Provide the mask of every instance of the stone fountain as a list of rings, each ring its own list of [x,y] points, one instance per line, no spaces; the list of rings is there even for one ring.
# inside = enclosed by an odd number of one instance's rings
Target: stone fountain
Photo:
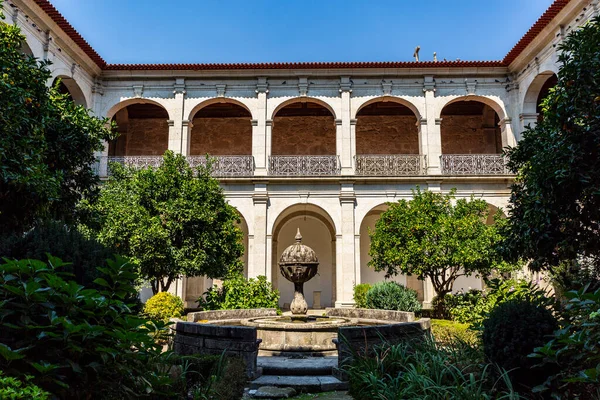
[[[289,281],[293,283],[295,288],[294,292],[294,296],[289,309],[294,316],[306,316],[308,309],[303,290],[304,283],[311,279],[317,274],[319,262],[315,252],[309,247],[302,244],[302,236],[298,227],[295,238],[296,242],[284,250],[280,258],[279,266],[281,274]]]

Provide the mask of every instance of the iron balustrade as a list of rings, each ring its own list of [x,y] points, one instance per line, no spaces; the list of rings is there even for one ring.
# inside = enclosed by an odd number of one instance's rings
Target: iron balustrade
[[[448,154],[446,155],[441,155],[441,171],[443,175],[501,175],[510,174],[506,164],[506,158],[501,154]]]
[[[334,155],[317,156],[308,155],[306,156],[273,156],[269,157],[269,175],[278,176],[334,176],[340,174],[340,165],[338,156]]]
[[[254,173],[254,161],[253,156],[245,156],[213,156],[209,157],[213,160],[212,169],[212,176],[217,177],[241,177],[252,176]],[[104,177],[110,175],[109,164],[113,162],[138,169],[149,167],[157,167],[161,165],[162,161],[162,156],[102,156],[98,158],[94,167],[95,171],[99,176]],[[195,167],[208,164],[206,156],[188,156],[186,158],[191,167]]]
[[[365,176],[406,176],[423,175],[426,170],[426,159],[424,155],[409,155],[357,155],[355,159],[356,161],[356,175]]]

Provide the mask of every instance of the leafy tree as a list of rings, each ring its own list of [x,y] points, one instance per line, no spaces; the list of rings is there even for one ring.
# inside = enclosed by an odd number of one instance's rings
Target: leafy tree
[[[455,280],[461,276],[468,276],[475,273],[486,275],[496,267],[504,269],[505,265],[499,261],[495,247],[500,238],[495,225],[486,225],[486,220],[489,214],[487,202],[477,199],[457,199],[453,205],[454,191],[449,194],[436,193],[428,191],[422,192],[417,188],[411,201],[403,200],[389,204],[389,209],[383,213],[377,222],[374,231],[370,233],[371,239],[370,255],[372,259],[368,264],[377,271],[385,271],[387,277],[402,273],[416,276],[420,279],[430,278],[439,299],[451,291]],[[496,218],[496,223],[501,224],[501,219]]]
[[[594,20],[569,35],[560,47],[559,61],[561,65],[557,85],[543,102],[543,119],[533,128],[527,128],[517,146],[508,150],[509,168],[518,175],[512,191],[508,212],[507,238],[502,247],[509,258],[524,257],[532,260],[530,267],[535,270],[553,268],[563,261],[578,260],[595,265],[596,271],[600,271],[600,175],[600,20],[596,16]]]
[[[47,62],[23,55],[20,50],[25,40],[18,27],[0,22],[0,107],[2,114],[0,121],[0,233],[27,231],[39,217],[52,216],[59,218],[72,219],[75,206],[82,197],[93,193],[97,185],[97,178],[93,172],[94,152],[102,149],[103,140],[112,136],[105,121],[91,116],[85,108],[73,104],[65,95],[61,95],[56,88],[47,88],[46,83],[51,77]]]
[[[138,267],[142,278],[151,282],[153,292],[166,291],[174,280],[184,275],[191,277],[205,275],[215,278],[224,276],[230,268],[240,266],[240,258],[243,253],[242,232],[235,224],[239,221],[237,211],[226,202],[218,181],[210,176],[210,166],[191,169],[184,156],[167,151],[164,156],[162,165],[157,168],[134,169],[115,164],[110,165],[112,176],[102,188],[98,200],[94,202],[83,202],[82,206],[91,214],[88,226],[97,233],[98,239],[107,246],[131,258]]]

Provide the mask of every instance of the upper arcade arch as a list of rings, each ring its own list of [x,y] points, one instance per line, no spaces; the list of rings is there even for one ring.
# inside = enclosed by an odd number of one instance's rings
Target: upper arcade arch
[[[441,111],[441,146],[442,154],[501,154],[503,146],[502,134],[499,124],[501,118],[496,110],[487,102],[480,101],[479,99],[458,100],[447,103]]]
[[[413,103],[405,99],[400,97],[390,96],[381,96],[373,98],[364,101],[357,106],[355,111],[351,114],[351,119],[356,119],[357,117],[364,108],[369,106],[375,103],[385,103],[389,102],[396,103],[405,107],[409,109],[415,116],[419,121],[422,117],[422,115],[417,106]]]
[[[373,100],[363,105],[356,114],[356,155],[375,155],[420,154],[418,116],[415,112],[416,109],[407,107],[403,102],[395,101],[387,101],[381,98],[377,101]]]
[[[257,116],[254,115],[251,107],[247,104],[239,100],[233,98],[223,97],[218,97],[216,98],[212,98],[202,101],[194,106],[188,114],[186,118],[190,121],[192,121],[197,113],[201,110],[212,105],[219,104],[230,104],[238,106],[246,110],[250,114],[252,119],[257,119]]]
[[[271,139],[271,154],[282,156],[313,156],[336,155],[336,135],[335,114],[331,108],[323,102],[308,98],[298,98],[291,101],[285,102],[276,109],[273,115]]]
[[[203,155],[208,154],[216,156],[231,155],[252,155],[252,116],[250,110],[238,102],[223,101],[211,103],[199,108],[191,115],[192,127],[189,140],[189,155]]]
[[[105,114],[106,117],[110,119],[114,117],[117,112],[131,105],[138,104],[147,104],[154,105],[163,109],[167,112],[168,120],[174,119],[169,115],[169,113],[167,105],[155,99],[141,98],[131,98],[129,99],[123,100],[111,106]]]
[[[60,81],[58,89],[61,94],[67,94],[70,99],[77,105],[80,105],[87,108],[87,102],[84,94],[82,90],[76,81],[72,78],[63,75],[59,75],[53,80],[53,85],[55,85]]]
[[[468,102],[473,101],[482,103],[492,108],[497,114],[501,122],[503,120],[507,117],[507,114],[504,103],[498,99],[498,100],[493,99],[485,96],[471,95],[466,96],[461,96],[452,98],[441,104],[439,104],[438,110],[438,114],[436,118],[443,118],[442,115],[444,109],[450,105],[457,102]]]
[[[167,110],[163,107],[152,102],[143,102],[142,101],[129,103],[117,109],[112,116],[112,120],[116,123],[119,136],[114,140],[109,143],[108,152],[108,156],[112,157],[135,156],[162,156],[168,147],[169,126],[168,121],[169,115]]]
[[[282,109],[291,105],[298,103],[313,103],[319,105],[324,108],[328,110],[335,120],[338,118],[336,113],[334,109],[331,105],[324,101],[317,98],[311,97],[295,97],[282,102],[283,103],[277,104],[270,117],[272,121]]]
[[[544,71],[536,76],[528,87],[524,97],[522,113],[526,115],[533,115],[537,114],[538,118],[541,116],[541,110],[540,103],[548,94],[550,89],[556,85],[558,81],[557,75],[552,71]]]

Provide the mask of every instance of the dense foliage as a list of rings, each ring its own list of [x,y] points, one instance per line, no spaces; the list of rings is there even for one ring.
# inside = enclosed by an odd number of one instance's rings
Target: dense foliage
[[[4,377],[0,372],[0,399],[7,400],[29,400],[33,399],[38,400],[50,400],[50,395],[38,387],[28,382],[32,377],[25,377],[25,382],[19,379],[12,377]]]
[[[474,346],[480,344],[480,337],[479,332],[473,330],[469,324],[443,319],[431,319],[431,327],[432,335],[436,342],[440,344],[451,343],[457,341],[463,341]]]
[[[184,275],[190,277],[205,275],[215,278],[224,276],[233,266],[241,266],[239,259],[243,253],[242,232],[236,225],[239,220],[236,210],[227,203],[218,181],[210,176],[210,166],[191,169],[184,156],[166,152],[161,166],[142,169],[127,168],[117,164],[111,165],[112,176],[102,188],[98,201],[83,205],[91,217],[88,223],[89,227],[96,232],[99,240],[108,247],[115,248],[123,255],[130,257],[138,267],[142,278],[150,281],[154,293],[167,290],[173,281]]]
[[[540,368],[530,369],[534,364],[533,360],[528,357],[536,347],[543,345],[551,334],[558,328],[558,323],[550,310],[528,300],[519,300],[515,299],[500,304],[495,307],[483,323],[483,332],[482,336],[484,352],[489,361],[497,364],[509,372],[515,381],[530,388],[544,381],[548,371]]]
[[[366,296],[371,287],[371,284],[367,284],[365,283],[363,284],[355,285],[354,288],[353,294],[353,298],[355,302],[357,308],[367,308],[366,301]]]
[[[527,280],[499,279],[486,280],[486,288],[482,291],[474,289],[464,292],[459,292],[455,294],[447,294],[444,299],[444,303],[451,318],[456,321],[469,324],[476,327],[480,325],[490,312],[498,305],[511,300],[526,300],[538,304],[543,307],[551,306],[554,302],[553,297],[544,290],[535,284]]]
[[[50,257],[49,263],[33,260],[8,261],[0,266],[0,370],[11,376],[32,375],[34,384],[62,398],[117,398],[151,397],[159,394],[172,393],[173,383],[164,370],[165,366],[172,364],[169,353],[162,353],[162,348],[152,337],[161,331],[162,325],[138,318],[123,301],[132,291],[131,280],[134,276],[133,267],[122,259],[109,260],[105,267],[99,268],[104,276],[95,280],[104,290],[87,289],[70,280],[68,274],[61,272],[63,264],[59,259]]]
[[[180,318],[184,311],[184,304],[180,297],[167,292],[160,292],[148,299],[143,308],[143,313],[151,319],[154,320],[159,320],[168,322],[170,318]]]
[[[241,273],[233,273],[228,278],[223,281],[222,287],[214,286],[208,289],[198,301],[201,308],[205,310],[234,309],[271,308],[279,308],[278,304],[279,300],[279,291],[273,288],[272,284],[268,282],[265,276],[259,276],[255,278],[246,279]]]
[[[102,265],[105,260],[113,256],[114,251],[105,247],[96,240],[82,233],[77,227],[68,226],[62,221],[45,221],[24,234],[16,233],[0,239],[0,256],[15,259],[30,259],[47,260],[47,254],[51,254],[70,264],[62,266],[62,272],[70,272],[74,274],[73,278],[77,283],[87,287],[92,287],[94,280],[100,276],[97,266]]]
[[[413,192],[413,200],[401,200],[396,203],[390,203],[389,209],[382,214],[371,236],[371,246],[369,254],[373,257],[369,265],[379,271],[385,271],[387,277],[401,273],[415,275],[421,279],[430,278],[437,295],[442,297],[451,291],[455,280],[461,276],[476,274],[487,275],[493,268],[503,266],[498,260],[495,245],[500,239],[496,226],[485,223],[489,213],[486,201],[474,199],[459,199],[455,201],[453,193],[444,194],[417,190]]]
[[[376,283],[367,291],[365,298],[365,308],[376,309],[401,311],[412,312],[416,312],[420,311],[422,307],[421,303],[418,299],[417,292],[402,285],[394,281],[385,281]]]
[[[112,136],[104,120],[91,116],[84,107],[77,106],[64,95],[59,94],[58,89],[45,86],[51,77],[47,63],[23,55],[21,49],[25,39],[16,25],[0,23],[0,107],[2,114],[0,121],[0,235],[12,232],[21,233],[28,230],[37,219],[50,216],[60,219],[74,219],[73,208],[82,197],[93,194],[99,180],[92,169],[95,159],[94,152],[103,149],[103,141]]]
[[[597,266],[600,255],[600,237],[597,233],[600,222],[600,197],[597,192],[600,187],[600,56],[600,17],[596,17],[592,22],[572,32],[559,47],[558,57],[561,65],[557,84],[543,103],[543,119],[534,128],[526,130],[517,146],[508,151],[510,169],[518,175],[512,190],[509,208],[509,223],[505,249],[512,258],[523,257],[534,260],[529,267],[537,270],[556,266],[563,260],[570,261],[584,257]]]
[[[588,292],[587,287],[582,289],[565,293],[568,300],[565,312],[565,320],[562,328],[556,331],[549,342],[535,349],[535,353],[531,357],[537,358],[542,366],[552,366],[559,372],[552,376],[535,390],[549,392],[556,398],[596,398],[600,398],[600,288],[593,292]]]
[[[521,398],[512,388],[512,384],[506,373],[483,361],[483,356],[477,347],[458,340],[452,340],[441,346],[430,340],[420,342],[404,342],[400,344],[379,346],[374,349],[375,356],[354,355],[354,363],[345,371],[349,374],[350,392],[355,400],[385,399],[425,399],[436,400],[459,399],[517,399]]]

